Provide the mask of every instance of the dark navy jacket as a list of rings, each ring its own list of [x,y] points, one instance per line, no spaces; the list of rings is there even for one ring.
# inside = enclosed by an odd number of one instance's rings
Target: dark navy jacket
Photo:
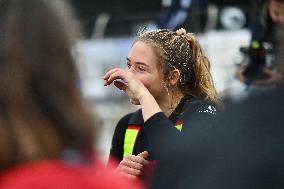
[[[164,113],[160,112],[155,114],[144,123],[141,109],[140,109],[133,113],[128,114],[121,119],[118,123],[115,130],[112,141],[112,146],[110,152],[110,156],[113,157],[119,161],[123,160],[123,150],[125,133],[128,126],[133,124],[141,126],[141,129],[133,150],[133,154],[136,155],[146,150],[149,152],[148,160],[160,160],[159,156],[161,149],[168,147],[164,145],[161,138],[174,137],[178,140],[179,136],[186,130],[190,130],[192,126],[191,123],[192,120],[204,119],[209,117],[215,117],[217,111],[214,103],[207,101],[201,100],[188,96],[183,98],[169,118],[166,117]],[[183,124],[182,130],[181,132],[174,127],[177,122],[182,122]]]

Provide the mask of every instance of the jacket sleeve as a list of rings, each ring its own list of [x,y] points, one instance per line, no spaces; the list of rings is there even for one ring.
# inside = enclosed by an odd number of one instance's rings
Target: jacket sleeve
[[[183,128],[181,132],[175,128],[173,123],[166,117],[164,113],[160,112],[155,114],[146,121],[144,128],[146,135],[146,137],[149,143],[149,152],[153,158],[161,159],[159,157],[161,150],[172,148],[176,147],[169,145],[169,140],[179,140],[180,136],[185,132],[190,132],[191,127],[198,127],[198,120],[209,119],[214,119],[217,111],[216,106],[208,103],[197,103],[191,107],[189,111],[185,112],[183,116],[184,123]],[[196,123],[193,126],[192,123]]]
[[[129,119],[131,115],[132,114],[127,114],[127,115],[120,119],[117,125],[116,126],[112,140],[110,152],[110,158],[115,158],[115,160],[120,161],[123,159],[123,155],[124,151],[123,149],[125,133],[127,128]]]
[[[173,123],[167,118],[163,112],[160,112],[155,114],[146,121],[144,127],[145,135],[147,139],[149,147],[148,149],[150,154],[153,159],[160,159],[159,155],[162,147],[165,146],[166,142],[164,139],[168,137],[172,138],[173,137],[177,137],[181,134],[180,133],[176,128],[175,130]]]

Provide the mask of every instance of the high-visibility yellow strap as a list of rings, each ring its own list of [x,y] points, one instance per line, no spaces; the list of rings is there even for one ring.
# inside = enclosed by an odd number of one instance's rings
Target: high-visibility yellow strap
[[[124,157],[133,153],[133,151],[136,140],[137,139],[140,128],[134,128],[128,127],[126,130],[124,141],[124,152],[123,157]]]

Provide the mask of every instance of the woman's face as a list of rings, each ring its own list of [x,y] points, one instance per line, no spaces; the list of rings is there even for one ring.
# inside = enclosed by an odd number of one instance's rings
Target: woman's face
[[[162,68],[158,61],[158,59],[152,46],[144,42],[138,41],[132,46],[132,47],[127,58],[127,64],[128,70],[132,72],[138,80],[140,80],[149,91],[154,97],[157,101],[158,103],[162,101],[167,98],[168,94],[164,86],[162,70]]]
[[[278,2],[274,0],[271,0],[270,3],[269,8],[269,12],[271,17],[273,21],[274,22],[283,26],[284,26],[284,3],[282,2]]]

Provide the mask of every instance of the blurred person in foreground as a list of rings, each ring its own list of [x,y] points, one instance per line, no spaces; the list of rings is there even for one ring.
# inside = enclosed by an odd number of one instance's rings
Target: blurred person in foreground
[[[173,144],[180,147],[170,150],[161,152],[165,158],[160,162],[152,184],[152,189],[186,189],[190,188],[199,189],[284,189],[284,85],[282,80],[279,88],[273,91],[252,96],[237,104],[233,104],[227,107],[225,112],[219,114],[210,124],[205,120],[202,122],[198,121],[198,127],[193,124],[190,132],[185,133],[181,140],[177,141]],[[277,60],[281,66],[279,72],[284,74],[284,54],[283,37],[281,37],[281,42],[277,56]]]
[[[275,64],[274,58],[273,58],[278,47],[278,43],[280,42],[279,37],[284,31],[284,0],[261,0],[261,8],[257,12],[256,16],[254,16],[253,22],[251,27],[251,31],[252,35],[250,45],[247,50],[243,51],[249,58],[248,64],[242,64],[237,68],[236,77],[242,82],[246,84],[261,88],[268,87],[272,87],[278,84],[282,77],[277,68],[279,65]]]
[[[14,189],[39,188],[43,189],[108,188],[139,188],[133,183],[125,180],[121,177],[113,174],[113,170],[106,169],[93,152],[93,141],[95,132],[92,118],[86,107],[77,84],[78,76],[72,50],[75,41],[76,25],[70,7],[61,0],[0,0],[0,135],[0,189]]]
[[[160,158],[159,149],[168,147],[160,142],[162,133],[167,133],[175,136],[178,141],[181,134],[187,130],[191,131],[191,122],[194,118],[202,120],[206,117],[214,118],[217,112],[216,103],[218,99],[210,71],[210,62],[203,53],[197,38],[191,33],[187,33],[185,29],[180,29],[176,31],[172,31],[167,29],[158,29],[156,30],[141,32],[133,44],[127,58],[127,69],[115,68],[110,70],[104,75],[105,85],[110,85],[112,82],[118,89],[122,89],[129,97],[132,104],[142,106],[139,110],[123,116],[117,125],[113,137],[111,150],[109,155],[120,161],[117,170],[132,178],[140,178],[147,183],[151,179],[153,171]]]

